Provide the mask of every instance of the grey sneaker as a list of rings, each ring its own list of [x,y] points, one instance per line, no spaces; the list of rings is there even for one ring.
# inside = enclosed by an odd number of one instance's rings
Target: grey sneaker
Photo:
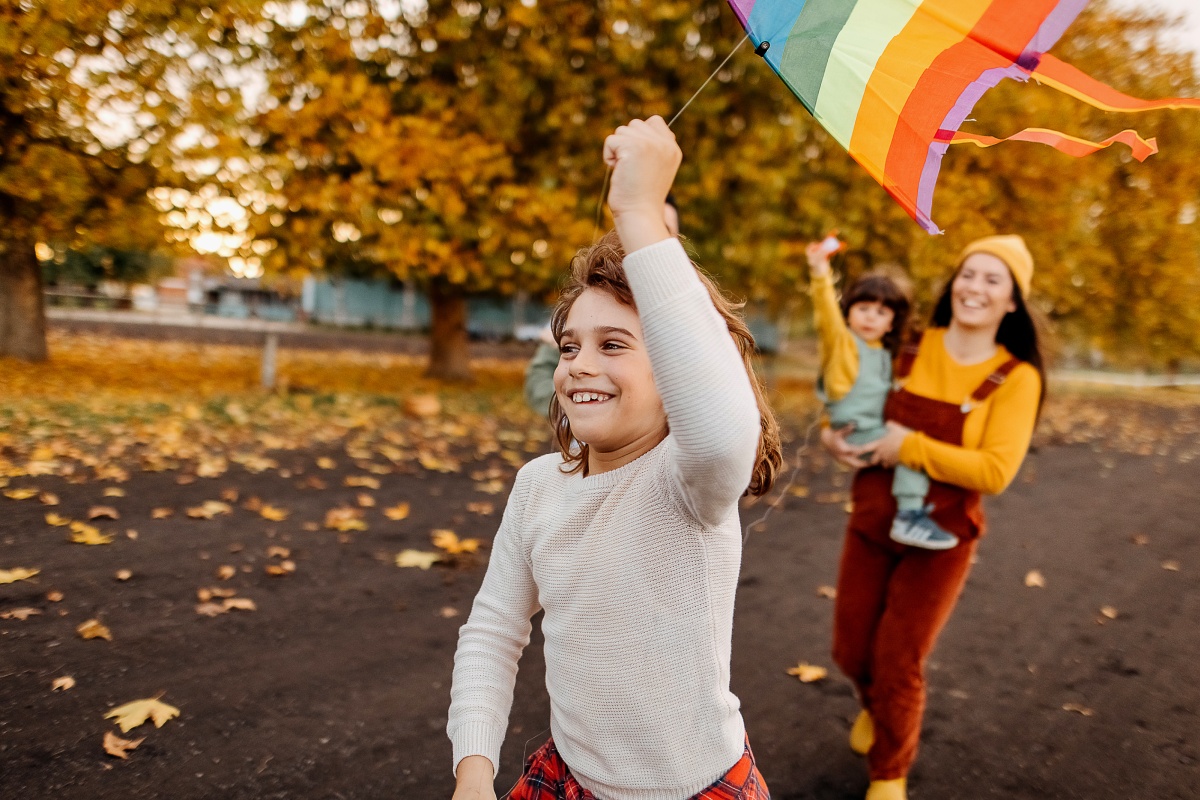
[[[898,511],[894,519],[890,534],[891,540],[910,546],[933,550],[948,550],[958,545],[959,539],[939,526],[928,513],[931,509],[927,508],[918,510],[906,510]]]

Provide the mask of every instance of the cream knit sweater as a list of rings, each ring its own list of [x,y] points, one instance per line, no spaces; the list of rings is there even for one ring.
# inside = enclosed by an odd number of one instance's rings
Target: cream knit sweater
[[[616,470],[586,477],[562,474],[559,454],[540,457],[520,470],[493,545],[488,570],[456,649],[448,727],[455,767],[466,755],[484,755],[496,766],[507,727],[519,657],[529,640],[532,615],[544,608],[546,682],[551,702],[551,730],[559,752],[581,785],[603,800],[683,800],[706,788],[740,759],[745,741],[738,700],[729,690],[732,620],[742,546],[737,501],[749,484],[761,424],[752,387],[732,339],[677,239],[669,239],[627,255],[624,265],[635,296],[656,384],[668,416],[670,435],[652,451]]]

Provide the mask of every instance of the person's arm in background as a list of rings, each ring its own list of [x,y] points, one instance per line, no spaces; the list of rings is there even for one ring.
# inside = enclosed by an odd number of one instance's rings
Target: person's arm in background
[[[1028,450],[1036,422],[1041,380],[1036,370],[1026,365],[1015,370],[991,398],[986,427],[978,448],[969,448],[941,442],[918,432],[910,432],[904,438],[899,450],[899,462],[913,469],[922,471],[935,480],[988,494],[997,494],[1003,491],[1015,477]]]
[[[548,414],[550,401],[554,394],[553,376],[559,362],[560,354],[558,345],[554,340],[550,329],[546,326],[540,336],[538,349],[525,370],[524,395],[527,405],[533,410],[543,415]]]
[[[847,326],[835,292],[831,267],[827,254],[821,251],[819,242],[809,245],[806,251],[810,272],[810,295],[812,299],[815,326],[819,337],[820,370],[824,395],[830,401],[840,400],[847,395],[857,379],[858,367],[858,350],[852,334]]]

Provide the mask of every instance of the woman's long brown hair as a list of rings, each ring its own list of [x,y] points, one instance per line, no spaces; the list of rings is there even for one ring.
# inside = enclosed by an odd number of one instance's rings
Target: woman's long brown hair
[[[713,280],[697,268],[698,276],[708,292],[715,308],[725,321],[741,356],[752,386],[760,414],[761,430],[756,462],[746,493],[757,496],[765,495],[771,488],[783,459],[778,424],[766,399],[764,388],[753,368],[754,340],[740,312],[742,306],[725,297]],[[609,231],[596,245],[580,250],[572,261],[569,279],[552,314],[551,328],[556,341],[560,340],[569,313],[575,301],[589,288],[604,291],[619,302],[636,310],[636,305],[622,265],[625,255],[616,231]],[[568,475],[582,470],[587,463],[588,445],[574,440],[569,422],[555,394],[550,403],[549,416],[564,463],[571,465]]]

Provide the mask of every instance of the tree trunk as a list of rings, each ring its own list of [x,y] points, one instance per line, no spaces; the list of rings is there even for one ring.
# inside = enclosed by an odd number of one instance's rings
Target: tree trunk
[[[0,241],[0,356],[10,356],[33,362],[45,361],[47,357],[46,335],[41,270],[32,242],[9,241]]]
[[[430,288],[429,295],[432,314],[430,338],[430,356],[425,376],[447,381],[468,382],[472,380],[467,327],[467,310],[466,299],[460,288],[436,280]]]

